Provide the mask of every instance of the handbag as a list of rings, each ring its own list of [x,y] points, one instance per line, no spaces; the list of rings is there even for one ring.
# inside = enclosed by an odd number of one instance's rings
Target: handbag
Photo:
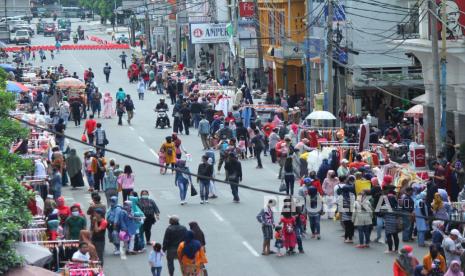
[[[82,134],[81,139],[82,142],[87,143],[87,138],[86,134]]]
[[[281,183],[279,187],[279,192],[285,192],[287,191],[287,187],[284,181],[281,181]]]
[[[191,182],[191,196],[196,196],[198,193],[195,188],[193,184]]]

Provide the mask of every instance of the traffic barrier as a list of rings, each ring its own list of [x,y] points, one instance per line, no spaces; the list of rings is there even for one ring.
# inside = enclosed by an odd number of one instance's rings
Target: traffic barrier
[[[66,45],[62,45],[60,49],[61,51],[66,50],[107,50],[130,49],[129,45],[127,44],[122,44],[108,43],[106,44],[100,44],[96,45],[92,44],[86,44]],[[40,46],[31,46],[31,50],[34,51],[44,50],[45,51],[56,50],[55,46],[51,45],[42,45]],[[24,47],[16,46],[12,46],[14,47],[7,47],[3,49],[7,52],[15,52],[19,51],[23,48],[24,50]]]

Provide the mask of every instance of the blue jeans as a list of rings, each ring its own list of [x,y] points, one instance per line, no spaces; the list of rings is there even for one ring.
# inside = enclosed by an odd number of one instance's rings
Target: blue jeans
[[[63,188],[59,185],[56,185],[56,187],[54,187],[53,194],[53,196],[55,200],[59,198],[61,195],[61,188]]]
[[[302,236],[302,226],[299,226],[295,228],[297,242],[298,246],[298,250],[301,251],[303,251]]]
[[[202,179],[204,180],[200,180],[200,194],[201,200],[208,200],[209,190],[210,180],[208,180]]]
[[[371,233],[370,225],[364,225],[360,226],[357,226],[359,237],[359,244],[362,245],[368,245],[370,242],[370,231]]]
[[[414,276],[422,276],[424,275],[420,272],[423,270],[423,265],[417,265],[415,268],[414,272]]]
[[[199,113],[196,113],[192,114],[194,128],[197,129],[199,126],[200,119],[201,121],[200,115]]]
[[[113,229],[112,234],[112,241],[111,241],[115,247],[115,250],[118,251],[120,250],[120,246],[119,231],[115,229]]]
[[[419,246],[424,246],[425,244],[425,235],[426,231],[417,231],[417,235],[418,243]]]
[[[177,183],[180,193],[180,197],[181,201],[184,201],[186,198],[188,186],[188,182],[186,181],[187,182],[182,181],[178,181]]]
[[[410,215],[404,215],[403,217],[402,215],[403,225],[404,227],[402,233],[402,239],[404,242],[408,241],[412,239],[413,231],[412,223],[410,219]]]
[[[381,234],[383,230],[384,220],[382,217],[376,217],[376,229],[377,235],[376,240],[379,240],[381,238]]]
[[[151,267],[151,271],[153,276],[161,276],[162,267]]]
[[[312,214],[311,216],[309,213],[309,221],[312,234],[317,235],[321,234],[320,233],[320,218],[321,216],[319,214],[317,215]]]

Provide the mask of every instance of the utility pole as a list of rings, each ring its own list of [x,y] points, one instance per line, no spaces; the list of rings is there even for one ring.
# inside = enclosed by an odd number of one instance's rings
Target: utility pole
[[[263,60],[263,56],[262,39],[260,27],[260,22],[258,4],[258,0],[254,0],[254,6],[255,28],[257,45],[258,63],[258,73],[260,80],[260,88],[262,89],[266,88],[267,80],[267,79],[264,72]]]
[[[432,44],[433,74],[433,82],[434,104],[434,117],[435,147],[436,157],[442,149],[440,147],[441,143],[440,129],[441,125],[441,107],[440,102],[441,98],[440,91],[440,79],[439,64],[438,41],[437,21],[436,14],[433,13],[436,9],[436,5],[433,0],[429,0],[428,6],[430,15],[429,17],[431,21],[431,36]]]
[[[307,23],[307,35],[305,43],[305,47],[306,51],[305,53],[306,63],[306,104],[307,114],[311,113],[312,106],[312,102],[313,96],[312,98],[311,83],[311,68],[310,55],[311,57],[310,40],[311,36],[313,33],[312,22],[313,15],[311,14],[313,9],[313,1],[309,0],[306,5],[307,11],[307,19],[306,17]]]
[[[326,44],[327,42],[326,53],[326,61],[324,65],[325,71],[325,88],[326,92],[324,96],[325,107],[324,109],[334,114],[333,92],[333,58],[333,26],[333,4],[332,0],[328,0],[327,15],[327,39]]]
[[[446,46],[447,38],[446,40],[447,35],[446,26],[445,24],[447,21],[446,4],[447,6],[446,0],[441,0],[441,19],[442,23],[441,34],[441,42],[442,42],[440,63],[441,69],[441,82],[440,86],[441,90],[441,140],[444,144],[446,136],[446,99],[447,67],[447,44]],[[443,144],[441,144],[442,149]]]
[[[151,40],[150,23],[149,13],[148,4],[148,0],[145,0],[145,9],[146,7],[145,14],[145,33],[146,39],[145,44],[146,42],[146,48],[148,52],[151,52],[152,50]]]

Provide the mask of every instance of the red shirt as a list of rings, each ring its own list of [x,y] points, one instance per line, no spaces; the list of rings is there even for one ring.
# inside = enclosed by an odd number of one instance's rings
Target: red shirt
[[[87,134],[93,134],[94,130],[95,131],[97,123],[96,120],[92,119],[90,119],[86,121],[85,126],[85,127]]]
[[[357,170],[366,165],[368,164],[362,161],[360,163],[359,161],[355,161],[349,164],[349,168],[356,168]]]
[[[271,133],[274,127],[274,124],[270,123],[268,123],[263,126],[263,130],[266,136],[266,137],[270,137],[269,136]]]

